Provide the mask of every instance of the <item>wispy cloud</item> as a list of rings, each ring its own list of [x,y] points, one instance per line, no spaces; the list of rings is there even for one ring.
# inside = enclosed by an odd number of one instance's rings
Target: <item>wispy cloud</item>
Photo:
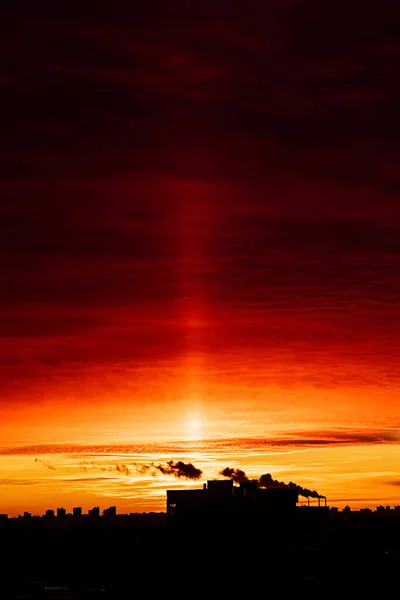
[[[196,451],[278,449],[317,447],[370,445],[383,444],[400,444],[400,430],[398,426],[384,429],[343,427],[332,429],[288,431],[283,435],[265,438],[260,436],[248,438],[219,438],[199,441],[196,446]],[[193,445],[189,442],[177,442],[173,443],[139,444],[89,445],[61,444],[6,446],[0,447],[0,455],[56,455],[60,454],[73,456],[80,455],[88,459],[93,456],[122,456],[133,457],[143,455],[187,454],[193,451]],[[131,466],[124,463],[118,463],[111,465],[105,465],[97,464],[93,467],[93,461],[81,462],[81,468],[95,468],[102,470],[109,470],[128,475]],[[45,467],[52,470],[56,468],[47,461],[35,458],[36,462],[44,463]],[[140,467],[145,468],[140,462],[133,468]]]
[[[14,479],[11,478],[7,479],[0,479],[0,485],[5,486],[28,486],[45,484],[52,483],[50,480],[33,479],[29,478],[23,479]]]
[[[118,478],[109,476],[108,476],[95,476],[91,477],[73,477],[57,478],[56,481],[64,484],[77,483],[91,483],[106,482],[110,482]]]

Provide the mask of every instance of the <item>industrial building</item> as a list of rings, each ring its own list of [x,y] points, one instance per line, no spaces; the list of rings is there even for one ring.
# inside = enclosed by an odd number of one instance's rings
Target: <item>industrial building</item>
[[[320,498],[318,498],[318,506],[298,506],[299,494],[298,490],[288,487],[279,487],[263,488],[259,486],[257,481],[245,481],[236,486],[232,480],[210,480],[203,484],[203,489],[177,490],[167,490],[167,516],[169,524],[202,525],[209,523],[221,525],[225,523],[242,522],[247,524],[251,521],[260,524],[264,522],[269,522],[273,519],[280,521],[291,521],[305,518],[327,516],[329,510],[326,504],[326,498],[322,507]]]

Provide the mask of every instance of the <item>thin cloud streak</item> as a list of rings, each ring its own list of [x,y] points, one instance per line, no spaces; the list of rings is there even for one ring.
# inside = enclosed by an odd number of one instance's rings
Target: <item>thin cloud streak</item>
[[[15,479],[10,478],[6,479],[0,479],[0,485],[3,486],[32,486],[36,485],[49,484],[53,482],[50,480],[43,480],[27,478],[28,479]]]
[[[289,432],[283,437],[269,438],[256,437],[252,438],[220,439],[212,439],[199,442],[196,450],[230,450],[234,451],[248,449],[254,451],[268,449],[276,449],[292,447],[296,449],[318,447],[393,444],[400,443],[400,430],[396,428],[392,431],[387,429],[383,430],[333,430]],[[192,443],[178,442],[170,444],[155,443],[150,445],[137,444],[131,445],[119,444],[89,445],[59,444],[38,445],[8,446],[0,446],[0,455],[64,454],[73,455],[83,454],[89,456],[96,455],[135,456],[145,454],[160,454],[192,452]],[[111,466],[112,470],[124,472],[124,464]],[[44,462],[46,467],[54,470],[56,468],[45,461],[39,459],[35,462]],[[82,467],[91,465],[83,463]]]

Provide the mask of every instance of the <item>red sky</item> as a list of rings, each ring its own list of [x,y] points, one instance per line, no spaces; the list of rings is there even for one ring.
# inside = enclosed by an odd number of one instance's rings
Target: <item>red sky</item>
[[[289,0],[206,2],[119,3],[106,8],[104,3],[34,3],[3,2],[0,12],[0,82],[4,119],[0,144],[1,205],[0,358],[2,467],[5,495],[0,510],[15,512],[27,498],[38,511],[46,508],[35,483],[40,466],[25,447],[15,456],[13,446],[29,445],[35,456],[62,451],[62,445],[75,444],[74,457],[91,444],[148,444],[185,439],[237,439],[228,453],[225,446],[189,448],[170,455],[198,461],[212,477],[224,460],[255,474],[270,471],[314,487],[321,484],[339,504],[355,498],[360,503],[399,502],[400,466],[396,463],[400,426],[399,390],[400,328],[399,80],[400,48],[396,35],[400,14],[396,2],[370,3],[361,10],[346,3]],[[166,481],[158,497],[150,484],[123,501],[136,507],[161,507]],[[94,493],[83,487],[88,502],[114,498],[107,474]],[[268,454],[268,439],[287,449],[287,435],[293,449],[305,448],[305,454]],[[83,500],[62,477],[54,489],[76,502]],[[261,455],[238,438],[264,440]],[[339,442],[341,460],[331,457]],[[68,468],[68,452],[60,468]]]

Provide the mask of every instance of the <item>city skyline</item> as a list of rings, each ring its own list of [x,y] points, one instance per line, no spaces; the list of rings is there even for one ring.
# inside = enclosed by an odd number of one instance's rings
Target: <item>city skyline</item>
[[[0,513],[7,513],[13,516],[25,511],[28,502],[33,512],[43,513],[50,503],[57,506],[61,497],[64,504],[70,507],[78,503],[87,509],[94,505],[106,506],[115,503],[122,512],[157,512],[164,509],[166,489],[192,489],[197,487],[200,480],[219,478],[224,471],[238,472],[238,482],[242,474],[249,479],[259,479],[264,477],[266,460],[271,464],[281,464],[280,469],[271,471],[273,479],[287,483],[294,480],[299,486],[313,490],[317,488],[319,495],[328,497],[330,505],[342,508],[350,504],[354,509],[363,508],[375,509],[379,505],[399,505],[395,481],[387,484],[387,474],[381,476],[382,486],[377,488],[375,495],[366,498],[364,489],[360,486],[361,476],[353,484],[344,476],[332,478],[336,471],[338,460],[350,470],[355,467],[348,458],[349,448],[348,441],[342,445],[337,441],[330,446],[314,448],[307,439],[304,446],[287,445],[288,439],[278,449],[270,443],[263,448],[265,441],[252,438],[243,446],[242,459],[229,465],[228,461],[232,453],[236,456],[238,440],[226,440],[205,444],[190,442],[191,453],[187,453],[188,461],[170,460],[170,446],[159,446],[158,454],[153,446],[108,447],[96,446],[86,447],[62,446],[46,447],[46,453],[39,459],[36,454],[40,447],[12,448],[12,454],[1,457],[15,465],[30,463],[34,477],[24,480],[2,480],[3,495],[0,499]],[[363,451],[357,459],[370,478],[371,462],[379,444],[377,440],[363,439]],[[313,462],[313,455],[319,456],[323,450],[333,463],[330,471],[324,461],[319,465]],[[397,444],[393,442],[391,458],[386,464],[395,471],[398,460]],[[7,488],[19,490],[19,497],[16,493],[9,497],[4,492]],[[187,443],[175,444],[174,450],[180,452]],[[335,488],[330,483],[331,479],[338,481]],[[248,457],[250,452],[255,454],[252,462]],[[296,468],[286,466],[288,459]],[[383,495],[381,489],[394,491]]]
[[[240,469],[253,479],[270,472],[272,478],[319,490],[336,506],[371,507],[400,504],[400,294],[399,107],[400,9],[393,0],[356,6],[342,0],[255,0],[250,6],[240,0],[132,3],[122,0],[114,10],[99,3],[30,3],[21,11],[14,2],[0,4],[0,84],[4,120],[0,142],[0,311],[0,513],[42,512],[50,506],[119,506],[123,512],[158,510],[164,503],[164,489],[196,487],[196,480],[184,479],[184,464],[198,469],[210,480],[226,468]]]
[[[151,518],[152,515],[167,517],[171,511],[171,507],[176,505],[170,503],[191,498],[191,492],[206,494],[210,492],[210,485],[231,484],[230,494],[232,494],[232,499],[243,497],[243,493],[246,494],[246,484],[256,484],[257,480],[238,481],[226,479],[213,479],[203,483],[201,487],[186,489],[175,489],[165,490],[165,510],[142,512],[120,512],[117,505],[93,506],[85,510],[82,506],[74,506],[69,510],[62,506],[55,508],[47,508],[43,514],[34,514],[27,510],[17,515],[9,515],[5,513],[0,513],[0,521],[10,518],[13,520],[17,519],[55,519],[72,518],[76,519],[106,517],[104,518],[125,517],[146,517]],[[341,510],[336,506],[328,506],[326,496],[320,495],[305,495],[297,493],[296,500],[291,496],[290,501],[300,508],[321,508],[326,511],[328,509],[333,517],[337,514],[358,513],[366,515],[375,513],[380,514],[387,514],[392,513],[398,516],[400,512],[400,505],[378,505],[374,509],[362,507],[353,509],[350,505],[343,506]],[[264,510],[278,509],[281,502],[283,504],[281,510],[286,511],[288,507],[284,497],[277,495],[275,499],[272,497],[273,502],[265,506]],[[267,490],[282,490],[282,487],[259,488],[263,493]],[[292,487],[284,486],[284,490],[294,491]],[[255,488],[251,487],[249,491],[253,494]],[[186,510],[191,506],[185,502]],[[196,501],[190,510],[193,511]],[[226,485],[222,491],[226,491]],[[199,498],[195,494],[194,499]]]

